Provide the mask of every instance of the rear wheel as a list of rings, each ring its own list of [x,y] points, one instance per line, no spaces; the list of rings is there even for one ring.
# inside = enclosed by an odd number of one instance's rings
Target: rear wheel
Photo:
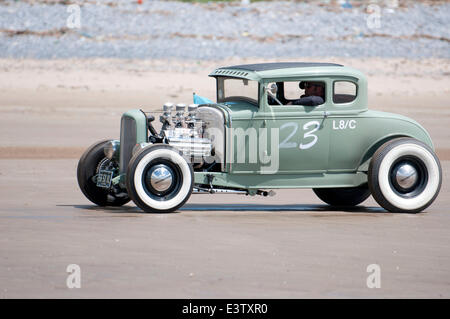
[[[77,172],[77,178],[79,186],[84,195],[92,202],[100,206],[121,206],[130,201],[130,198],[125,194],[123,192],[119,198],[116,193],[109,189],[97,187],[95,180],[95,177],[101,168],[111,164],[104,154],[104,146],[111,140],[102,140],[90,146],[81,157],[78,163]]]
[[[189,198],[192,192],[194,183],[194,174],[192,166],[182,155],[180,151],[169,145],[159,144],[142,149],[139,153],[135,154],[129,163],[127,171],[127,181],[126,181],[128,193],[137,206],[146,212],[162,213],[173,212],[183,205]]]
[[[367,184],[359,187],[345,188],[317,188],[313,189],[314,193],[323,201],[328,204],[332,206],[355,206],[361,203],[365,200],[370,196],[370,192],[368,188]]]
[[[375,152],[370,163],[368,174],[369,187],[375,200],[385,209],[392,212],[417,213],[428,207],[435,199],[439,193],[442,181],[442,172],[439,160],[432,149],[425,144],[417,140],[410,138],[399,138],[385,143]]]

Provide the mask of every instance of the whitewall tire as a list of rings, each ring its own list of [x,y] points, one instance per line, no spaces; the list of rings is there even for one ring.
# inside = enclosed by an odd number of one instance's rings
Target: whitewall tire
[[[164,144],[160,144],[147,147],[134,155],[130,161],[127,170],[126,181],[128,193],[137,206],[146,212],[163,213],[173,212],[183,205],[189,198],[192,192],[194,181],[194,176],[192,165],[183,157],[181,152],[172,146]]]
[[[432,149],[425,144],[417,140],[410,138],[399,138],[387,142],[380,147],[375,153],[370,163],[368,173],[368,183],[373,197],[382,207],[389,211],[395,212],[414,213],[420,212],[429,206],[435,199],[439,193],[442,181],[442,172],[439,160]]]

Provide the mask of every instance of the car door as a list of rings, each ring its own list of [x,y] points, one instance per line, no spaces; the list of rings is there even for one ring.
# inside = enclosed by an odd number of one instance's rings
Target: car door
[[[267,127],[270,128],[271,134],[275,134],[278,130],[279,140],[278,150],[279,154],[279,166],[278,173],[295,174],[308,174],[319,173],[327,171],[329,154],[330,123],[326,117],[328,105],[326,100],[324,104],[317,106],[285,105],[269,105],[266,99],[266,105],[265,122]]]
[[[293,107],[275,107],[275,119],[267,119],[268,126],[271,128],[271,135],[278,129],[279,141],[278,149],[279,151],[279,173],[308,173],[323,172],[327,171],[329,143],[329,124],[322,112],[317,111],[306,113],[301,106],[295,106]]]

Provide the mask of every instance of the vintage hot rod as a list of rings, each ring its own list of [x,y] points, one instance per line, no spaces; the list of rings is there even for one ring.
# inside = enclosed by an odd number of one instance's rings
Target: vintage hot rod
[[[371,195],[386,210],[394,212],[420,212],[429,206],[439,194],[442,176],[441,167],[429,135],[417,122],[404,116],[368,109],[367,79],[357,70],[337,64],[323,63],[289,62],[240,65],[218,68],[209,75],[216,79],[217,101],[190,105],[165,103],[161,114],[145,112],[137,109],[124,113],[121,120],[120,140],[106,140],[95,143],[81,156],[77,171],[78,183],[85,196],[99,206],[120,206],[131,200],[145,212],[170,212],[176,210],[186,202],[192,193],[230,193],[267,196],[273,194],[273,189],[290,188],[311,188],[320,199],[332,206],[352,206],[360,204]],[[159,133],[156,128],[155,117],[161,122]]]

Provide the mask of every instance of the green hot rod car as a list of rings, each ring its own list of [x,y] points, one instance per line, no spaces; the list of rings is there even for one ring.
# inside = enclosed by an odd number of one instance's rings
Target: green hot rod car
[[[337,64],[325,63],[264,63],[221,67],[209,74],[216,79],[217,103],[205,99],[200,103],[188,105],[166,103],[159,114],[133,110],[124,113],[121,120],[120,140],[105,140],[94,144],[81,156],[77,171],[78,183],[85,196],[99,206],[120,206],[131,200],[145,212],[171,212],[182,206],[193,193],[229,193],[266,196],[274,194],[272,189],[291,188],[311,188],[320,199],[332,206],[352,206],[360,204],[371,195],[386,211],[418,213],[435,201],[441,186],[442,170],[429,135],[423,127],[413,120],[403,116],[367,109],[367,79],[360,71]],[[151,123],[158,117],[160,123]]]

